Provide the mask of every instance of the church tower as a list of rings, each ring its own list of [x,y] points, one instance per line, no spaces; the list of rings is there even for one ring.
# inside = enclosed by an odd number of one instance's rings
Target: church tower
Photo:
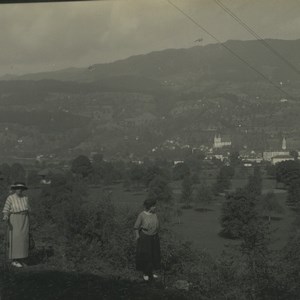
[[[216,148],[220,148],[222,146],[221,143],[221,138],[220,133],[218,136],[217,133],[214,137],[214,143],[213,147]]]
[[[286,141],[285,137],[283,137],[282,144],[282,150],[286,150],[287,146],[286,148]]]

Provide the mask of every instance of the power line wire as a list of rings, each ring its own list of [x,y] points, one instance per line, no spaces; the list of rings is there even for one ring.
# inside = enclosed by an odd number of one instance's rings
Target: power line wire
[[[278,86],[261,72],[251,65],[244,59],[223,43],[215,36],[185,12],[171,1],[172,0],[166,0],[167,2],[186,17],[193,23],[203,31],[211,37],[234,56],[249,67],[251,69],[258,74],[272,85],[278,90],[290,98],[295,98],[289,94],[289,93],[282,89]]]
[[[300,70],[299,70],[289,61],[275,49],[266,41],[242,20],[231,10],[224,4],[219,0],[214,0],[214,2],[233,18],[244,28],[262,44],[276,56],[280,59],[287,65],[298,75],[300,75]]]

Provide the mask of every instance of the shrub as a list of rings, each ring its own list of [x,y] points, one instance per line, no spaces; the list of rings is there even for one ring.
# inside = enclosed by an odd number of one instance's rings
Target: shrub
[[[256,222],[258,217],[256,209],[256,201],[254,197],[245,190],[239,189],[237,192],[227,195],[226,200],[222,207],[221,223],[222,229],[222,233],[226,236],[233,238],[240,238],[242,234],[247,227],[250,223]]]

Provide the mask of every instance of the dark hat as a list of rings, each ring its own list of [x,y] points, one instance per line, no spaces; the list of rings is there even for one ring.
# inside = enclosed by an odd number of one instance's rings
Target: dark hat
[[[26,190],[28,189],[26,185],[24,184],[26,183],[20,182],[16,182],[12,185],[11,186],[11,190],[16,190],[20,189],[22,190]]]
[[[149,198],[147,198],[144,202],[144,206],[146,209],[150,209],[151,207],[156,205],[156,200]]]

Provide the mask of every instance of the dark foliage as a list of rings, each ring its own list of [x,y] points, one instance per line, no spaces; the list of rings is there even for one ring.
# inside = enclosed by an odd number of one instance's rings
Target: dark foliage
[[[231,179],[234,175],[234,168],[230,166],[222,166],[220,169],[216,182],[213,189],[214,189],[214,193],[217,194],[222,192],[225,190],[230,188],[231,184]]]
[[[221,222],[223,234],[226,236],[229,236],[233,238],[241,238],[244,232],[248,228],[250,224],[256,224],[258,221],[258,216],[256,208],[257,201],[250,192],[244,189],[239,189],[234,193],[228,194],[222,208]]]
[[[92,165],[90,161],[87,156],[81,155],[73,159],[71,169],[73,173],[82,176],[83,178],[87,178],[92,172]]]
[[[193,192],[193,183],[190,175],[185,175],[185,176],[182,182],[181,200],[181,202],[185,204],[186,207],[190,206],[191,203],[193,199],[192,200]]]
[[[257,166],[255,166],[253,171],[253,175],[250,175],[248,179],[248,184],[247,182],[246,188],[248,192],[249,193],[253,195],[253,197],[257,197],[257,196],[261,195],[262,191],[262,178],[260,168]]]
[[[300,161],[296,160],[298,161],[284,161],[277,164],[276,165],[276,178],[277,182],[281,182],[288,186],[289,185],[295,180],[298,180],[300,177]]]
[[[186,163],[178,163],[174,166],[173,171],[173,180],[181,180],[185,177],[189,175],[190,175],[190,169],[188,164]]]

